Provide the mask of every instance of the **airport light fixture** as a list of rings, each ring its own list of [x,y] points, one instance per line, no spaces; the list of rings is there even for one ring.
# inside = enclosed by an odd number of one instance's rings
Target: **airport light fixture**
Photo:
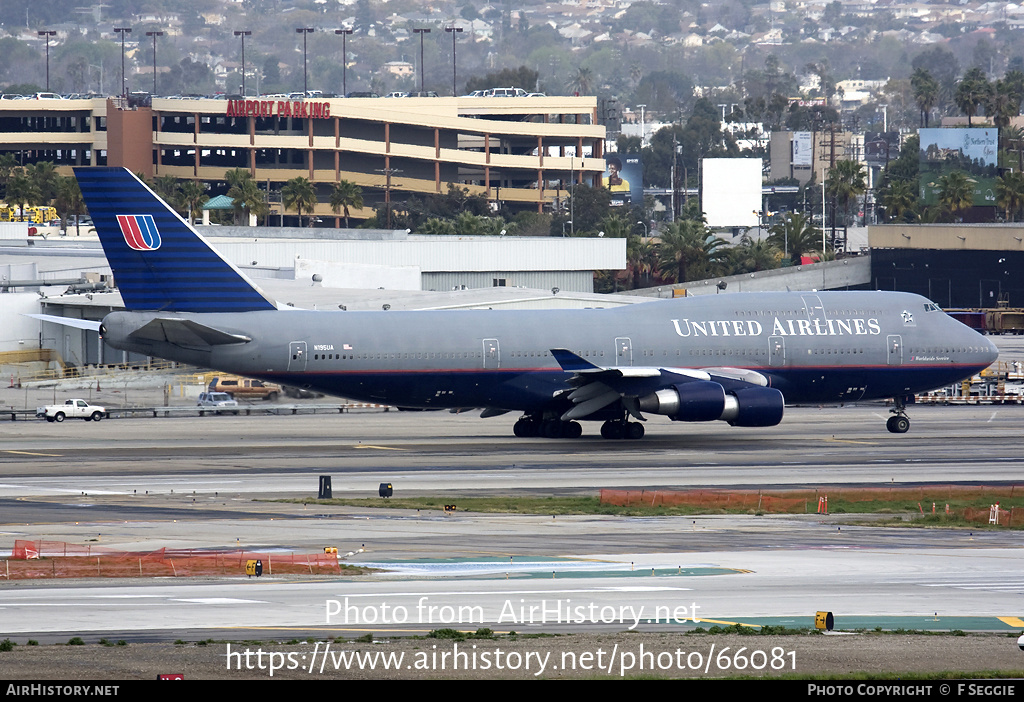
[[[37,35],[45,37],[46,75],[46,90],[48,93],[50,89],[49,72],[49,45],[50,37],[56,35],[56,30],[38,30]]]
[[[251,30],[234,30],[233,34],[236,36],[241,37],[241,66],[242,72],[241,95],[244,99],[245,95],[245,37],[252,34]]]
[[[335,29],[335,35],[341,35],[343,43],[343,88],[342,95],[347,97],[347,45],[346,47],[347,36],[353,33],[353,29]]]
[[[453,58],[453,83],[452,94],[454,98],[457,95],[456,86],[457,81],[456,74],[456,34],[463,32],[463,28],[455,26],[445,27],[445,32],[451,33],[453,50],[452,54]]]
[[[120,35],[121,51],[121,67],[122,89],[122,97],[127,98],[127,89],[125,69],[125,35],[131,33],[133,29],[126,27],[115,27],[114,32]]]
[[[421,79],[420,92],[425,92],[424,83],[424,35],[431,32],[431,28],[414,28],[413,32],[420,35],[421,45],[420,68]]]
[[[156,95],[157,91],[157,74],[156,51],[156,45],[157,37],[165,35],[163,31],[146,31],[146,37],[152,37],[153,43],[153,50],[152,54],[153,58],[153,95]]]
[[[308,60],[307,47],[307,36],[315,31],[315,28],[307,27],[303,27],[301,28],[296,28],[296,32],[303,34],[303,49],[304,63],[303,61],[304,69],[304,88],[303,92],[304,96],[308,94],[307,71]]]

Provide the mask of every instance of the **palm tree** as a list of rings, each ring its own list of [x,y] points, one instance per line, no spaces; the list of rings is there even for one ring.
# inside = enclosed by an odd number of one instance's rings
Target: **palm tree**
[[[240,224],[243,219],[248,226],[248,213],[257,217],[266,216],[269,212],[269,207],[264,193],[256,181],[250,177],[242,179],[228,190],[227,196],[232,198],[232,203],[235,210],[235,223]]]
[[[627,239],[627,268],[631,273],[631,286],[633,290],[642,286],[651,284],[651,276],[658,268],[659,261],[658,254],[658,247],[651,238],[646,238],[631,234]]]
[[[887,188],[882,194],[881,201],[889,219],[893,221],[900,221],[908,211],[912,210],[917,200],[916,189],[911,181],[903,180],[891,180]]]
[[[285,209],[296,209],[299,219],[299,225],[302,226],[302,210],[311,211],[318,202],[314,186],[307,178],[297,177],[286,182],[282,188],[282,204]]]
[[[76,234],[80,234],[79,222],[80,216],[86,212],[83,198],[76,177],[59,177],[57,185],[55,204],[62,221],[62,227],[66,232],[67,226],[67,218],[72,215],[76,215]]]
[[[710,276],[716,274],[716,266],[723,254],[724,240],[713,235],[707,227],[700,222],[692,220],[681,220],[671,224],[662,231],[660,243],[658,247],[659,270],[665,278],[679,282]]]
[[[938,183],[938,204],[948,211],[951,216],[955,218],[959,213],[973,206],[974,187],[977,181],[960,171],[953,171],[939,178]]]
[[[590,68],[580,67],[575,75],[571,78],[567,84],[567,88],[571,91],[580,95],[585,95],[589,93],[592,87],[593,81],[593,74]]]
[[[53,163],[46,161],[40,161],[26,167],[25,172],[35,186],[39,193],[39,204],[47,204],[51,202],[56,194],[59,176]]]
[[[782,257],[782,251],[767,239],[755,239],[746,234],[741,238],[740,245],[731,249],[736,269],[734,273],[744,273],[768,270],[778,268]]]
[[[7,184],[13,176],[15,172],[20,169],[17,157],[13,154],[9,153],[5,153],[0,156],[0,196],[6,197],[6,188]]]
[[[991,87],[987,80],[984,72],[977,66],[967,71],[956,89],[955,101],[959,109],[968,116],[968,127],[972,125],[971,118],[977,113],[978,109],[988,98],[991,91]]]
[[[768,242],[788,256],[791,261],[799,262],[803,254],[821,250],[822,232],[814,226],[812,221],[801,213],[797,212],[788,212],[782,220],[771,227]]]
[[[177,178],[171,175],[166,175],[155,177],[151,183],[147,183],[155,193],[167,202],[172,202],[177,201],[180,197],[180,193],[181,183]]]
[[[915,100],[919,107],[921,118],[921,126],[927,128],[929,123],[929,116],[931,111],[937,103],[940,91],[940,87],[937,80],[926,69],[918,67],[914,72],[911,78],[911,84]]]
[[[36,205],[41,203],[41,195],[38,188],[29,176],[22,173],[15,173],[10,179],[7,184],[6,192],[7,204],[12,206],[18,205],[20,212],[23,216],[25,207],[29,205]]]
[[[996,185],[996,204],[1004,209],[1006,221],[1016,221],[1019,213],[1024,205],[1024,173],[1008,171],[1001,176]]]
[[[856,161],[848,160],[838,160],[829,171],[826,181],[826,192],[834,198],[837,204],[842,206],[847,220],[849,219],[849,204],[866,191],[866,176],[862,165]]]
[[[342,211],[344,211],[345,227],[349,228],[350,208],[361,208],[364,206],[361,187],[351,181],[341,180],[332,187],[329,201],[333,212],[337,214]]]
[[[190,180],[184,183],[180,189],[179,194],[179,205],[181,209],[185,211],[186,215],[190,222],[194,222],[201,214],[202,205],[208,200],[206,193],[207,187],[206,183]]]

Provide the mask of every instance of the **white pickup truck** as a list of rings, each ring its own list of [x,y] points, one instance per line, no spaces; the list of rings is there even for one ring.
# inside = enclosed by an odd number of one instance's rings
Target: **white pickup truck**
[[[36,408],[36,417],[45,417],[48,422],[63,422],[65,418],[79,418],[88,421],[99,421],[107,415],[104,407],[91,405],[83,399],[69,399],[62,405],[50,405]]]

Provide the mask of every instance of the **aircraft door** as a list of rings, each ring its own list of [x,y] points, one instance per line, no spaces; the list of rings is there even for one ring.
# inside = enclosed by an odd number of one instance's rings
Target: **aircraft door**
[[[891,366],[897,366],[902,365],[902,342],[901,335],[887,335],[888,360],[887,364]]]
[[[615,366],[632,366],[632,358],[631,339],[627,337],[620,337],[615,339]]]
[[[813,323],[817,321],[818,328],[826,327],[826,317],[824,309],[819,297],[816,295],[804,295],[802,297],[808,319]]]
[[[306,358],[307,344],[303,341],[294,341],[289,343],[289,358],[287,367],[289,371],[304,371],[306,368]]]
[[[497,339],[483,339],[483,369],[496,369],[500,368],[500,347]]]
[[[778,336],[769,336],[769,367],[783,367],[785,364],[785,337],[776,335]]]

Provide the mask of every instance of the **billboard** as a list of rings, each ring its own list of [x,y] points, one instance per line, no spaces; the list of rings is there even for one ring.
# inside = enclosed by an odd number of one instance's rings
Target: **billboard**
[[[864,145],[865,161],[870,167],[887,167],[890,161],[897,159],[900,154],[900,141],[899,132],[866,132]]]
[[[812,132],[794,132],[792,140],[792,158],[791,162],[794,167],[805,167],[809,168],[812,166],[813,148],[813,137]]]
[[[919,165],[921,198],[926,205],[936,205],[939,201],[940,180],[943,176],[956,171],[964,172],[974,183],[973,206],[995,206],[995,186],[998,176],[998,130],[994,128],[935,128],[919,130],[920,140]]]
[[[702,208],[710,227],[757,227],[759,219],[757,214],[762,208],[762,159],[728,158],[715,159],[707,158],[702,160]]]
[[[606,170],[602,178],[602,185],[611,192],[611,206],[629,206],[633,201],[641,205],[643,201],[643,177],[641,160],[639,153],[606,154]]]

